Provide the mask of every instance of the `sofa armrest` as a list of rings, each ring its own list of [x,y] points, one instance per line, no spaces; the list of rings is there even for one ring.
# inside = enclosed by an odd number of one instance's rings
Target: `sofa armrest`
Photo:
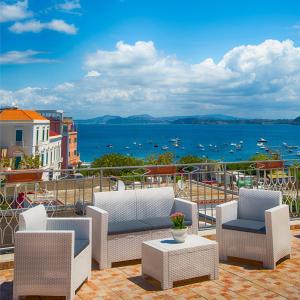
[[[179,198],[175,198],[174,200],[175,206],[175,210],[178,211],[182,212],[188,219],[192,220],[192,230],[193,234],[197,234],[198,232],[198,208],[197,203]]]
[[[222,226],[222,224],[227,222],[233,220],[237,219],[238,207],[238,203],[236,200],[221,204],[216,206],[216,222],[217,228]]]
[[[97,207],[93,206],[87,206],[86,212],[87,216],[92,219],[92,234],[93,238],[92,247],[92,256],[99,264],[100,269],[107,268],[107,246],[108,224],[108,212]]]
[[[75,233],[75,239],[87,239],[91,242],[92,226],[92,220],[89,218],[70,218],[67,217],[63,218],[47,218],[47,230],[73,230]]]
[[[265,218],[267,241],[267,247],[271,252],[273,256],[273,261],[280,259],[284,253],[290,254],[291,250],[291,239],[290,226],[289,213],[289,209],[288,205],[280,205],[273,208],[269,209],[265,211]]]
[[[57,290],[62,290],[71,289],[71,277],[73,272],[74,248],[74,242],[75,236],[74,231],[19,231],[15,233],[14,281],[14,285],[18,286],[27,283],[29,289],[34,288],[35,284],[46,286],[49,282],[49,278],[50,274],[55,274],[55,278],[52,279],[57,281]],[[31,287],[30,283],[31,277],[33,281]]]

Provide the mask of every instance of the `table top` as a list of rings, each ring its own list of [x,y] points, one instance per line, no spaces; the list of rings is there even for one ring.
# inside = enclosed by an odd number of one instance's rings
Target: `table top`
[[[152,240],[144,242],[142,243],[152,247],[164,252],[170,252],[180,250],[195,248],[203,246],[214,246],[218,243],[215,241],[213,241],[197,235],[188,235],[184,243],[177,243],[172,237],[168,238],[153,240]]]

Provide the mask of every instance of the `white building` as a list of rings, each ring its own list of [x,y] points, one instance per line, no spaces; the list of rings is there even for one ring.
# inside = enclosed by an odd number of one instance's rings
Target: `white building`
[[[24,156],[34,156],[39,155],[40,159],[40,168],[51,171],[50,173],[44,172],[43,179],[48,179],[55,178],[59,175],[58,171],[54,173],[50,170],[60,169],[61,159],[61,145],[62,135],[50,135],[50,121],[35,111],[14,109],[6,109],[1,111],[0,112],[0,155],[10,158],[14,158],[14,168],[18,168]]]

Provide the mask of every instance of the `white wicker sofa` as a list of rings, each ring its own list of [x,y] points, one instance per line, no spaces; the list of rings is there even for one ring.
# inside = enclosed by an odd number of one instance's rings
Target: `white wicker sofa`
[[[43,205],[39,205],[20,214],[19,219],[19,230],[15,234],[15,261],[14,270],[13,299],[17,299],[21,296],[33,295],[50,296],[65,296],[67,300],[73,299],[75,295],[75,291],[85,280],[90,278],[91,274],[91,227],[92,223],[89,218],[48,218],[45,209]]]
[[[216,207],[216,226],[217,240],[219,244],[219,254],[221,260],[225,260],[230,256],[259,261],[263,262],[264,267],[274,269],[277,261],[286,256],[289,256],[291,252],[291,244],[289,214],[289,210],[287,205],[282,205],[282,192],[276,191],[241,188],[239,192],[239,200],[221,204]]]
[[[173,188],[171,187],[164,187],[160,188],[156,188],[129,190],[110,192],[102,192],[94,193],[94,206],[87,206],[87,216],[92,218],[92,231],[93,237],[92,252],[92,256],[99,264],[99,269],[109,268],[113,262],[117,262],[137,259],[141,259],[141,246],[143,241],[162,238],[171,236],[171,223],[169,217],[174,211],[180,211],[184,213],[186,217],[186,225],[190,227],[188,232],[197,234],[198,230],[198,221],[197,204],[181,199],[175,198]]]

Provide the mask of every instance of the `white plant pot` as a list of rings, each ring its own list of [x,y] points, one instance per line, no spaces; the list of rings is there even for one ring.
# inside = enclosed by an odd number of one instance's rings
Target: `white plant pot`
[[[177,243],[183,243],[185,240],[188,234],[187,233],[188,229],[187,227],[184,229],[171,229],[171,232],[174,239]]]

